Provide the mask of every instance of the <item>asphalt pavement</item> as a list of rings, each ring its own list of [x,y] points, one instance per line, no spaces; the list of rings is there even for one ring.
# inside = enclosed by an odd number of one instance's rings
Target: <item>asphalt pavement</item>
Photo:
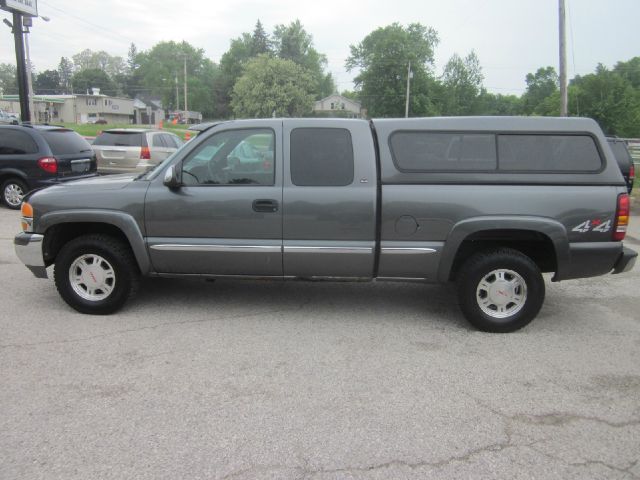
[[[79,315],[60,300],[52,280],[36,279],[15,257],[11,240],[19,228],[19,213],[0,208],[0,479],[467,479],[639,479],[640,467],[640,267],[627,274],[547,284],[547,300],[537,320],[517,333],[502,335],[474,332],[463,319],[452,287],[393,283],[328,283],[144,280],[140,294],[119,313],[106,317]],[[634,215],[627,245],[640,250],[640,217]]]

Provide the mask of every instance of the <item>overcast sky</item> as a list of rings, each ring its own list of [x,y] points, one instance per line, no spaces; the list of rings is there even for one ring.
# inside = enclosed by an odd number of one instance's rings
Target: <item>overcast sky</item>
[[[51,21],[36,20],[30,36],[32,60],[37,71],[57,67],[61,56],[70,57],[83,49],[102,50],[125,57],[131,41],[144,50],[163,40],[185,41],[205,50],[207,56],[217,63],[232,39],[252,30],[258,18],[270,33],[275,25],[299,19],[313,38],[316,49],[328,57],[328,69],[332,72],[340,90],[353,89],[353,74],[346,71],[344,63],[349,53],[349,45],[357,43],[376,28],[396,22],[406,25],[415,21],[433,27],[439,34],[440,42],[436,49],[436,74],[440,74],[448,58],[455,52],[463,56],[474,48],[479,57],[485,78],[484,85],[491,92],[521,94],[525,88],[524,76],[541,66],[558,65],[558,0],[340,0],[306,1],[300,0],[123,0],[38,0],[40,15],[50,17]],[[640,0],[566,0],[568,11],[568,77],[592,72],[599,61],[608,66],[640,55]],[[0,63],[16,63],[10,30],[3,25],[4,33],[0,45]],[[10,19],[10,14],[1,10],[0,17]]]

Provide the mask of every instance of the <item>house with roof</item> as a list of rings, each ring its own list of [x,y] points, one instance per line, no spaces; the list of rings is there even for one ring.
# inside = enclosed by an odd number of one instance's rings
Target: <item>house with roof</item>
[[[318,101],[316,101],[313,109],[314,113],[319,116],[334,116],[344,118],[365,118],[365,113],[360,102],[348,98],[336,93],[335,93]]]
[[[147,125],[157,125],[160,121],[165,119],[166,114],[161,99],[140,94],[135,97],[133,102],[134,110],[134,119],[133,123]]]
[[[131,124],[134,119],[134,112],[133,99],[109,96],[100,94],[100,89],[96,88],[85,94],[55,95],[33,95],[34,108],[33,117],[37,123],[94,123],[99,120],[112,124]],[[0,100],[0,105],[7,105],[5,110],[15,112],[21,111],[18,95],[4,95]]]

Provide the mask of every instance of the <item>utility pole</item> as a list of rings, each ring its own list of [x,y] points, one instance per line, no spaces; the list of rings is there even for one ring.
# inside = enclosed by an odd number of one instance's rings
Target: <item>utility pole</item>
[[[21,121],[26,122],[31,122],[31,117],[29,106],[28,91],[27,74],[25,64],[25,55],[23,29],[23,14],[13,11],[13,30],[15,46],[17,73],[17,78],[21,111]]]
[[[23,16],[24,36],[26,59],[27,92],[29,105],[30,116],[35,117],[34,99],[33,96],[32,68],[29,44],[29,38],[30,28],[32,25],[32,17]],[[36,123],[35,118],[31,118],[31,123]]]
[[[405,114],[405,118],[408,118],[409,107],[410,89],[410,79],[412,78],[413,74],[411,70],[411,65],[410,60],[408,64],[407,77],[406,95]]]
[[[188,109],[187,90],[187,64],[186,62],[187,58],[185,54],[183,58],[184,62],[184,104],[185,116],[188,116]],[[185,118],[186,122],[188,123],[188,118]]]
[[[178,111],[179,111],[179,96],[178,77],[178,73],[176,72],[175,76],[175,80],[176,98],[176,106],[175,110]]]
[[[568,116],[568,103],[567,80],[566,55],[566,33],[565,10],[565,0],[559,0],[559,64],[560,98],[561,98],[560,111],[560,116]]]

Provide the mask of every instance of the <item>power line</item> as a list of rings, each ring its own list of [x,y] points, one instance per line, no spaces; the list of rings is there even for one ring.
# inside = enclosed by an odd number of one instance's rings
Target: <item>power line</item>
[[[129,39],[124,39],[122,33],[107,28],[103,25],[99,25],[94,23],[87,20],[86,19],[55,6],[46,1],[40,0],[40,3],[48,6],[48,7],[68,16],[80,21],[92,27],[92,30],[95,34],[95,28],[99,29],[99,31],[111,33],[114,39],[116,39],[120,42],[127,43],[136,43]]]

